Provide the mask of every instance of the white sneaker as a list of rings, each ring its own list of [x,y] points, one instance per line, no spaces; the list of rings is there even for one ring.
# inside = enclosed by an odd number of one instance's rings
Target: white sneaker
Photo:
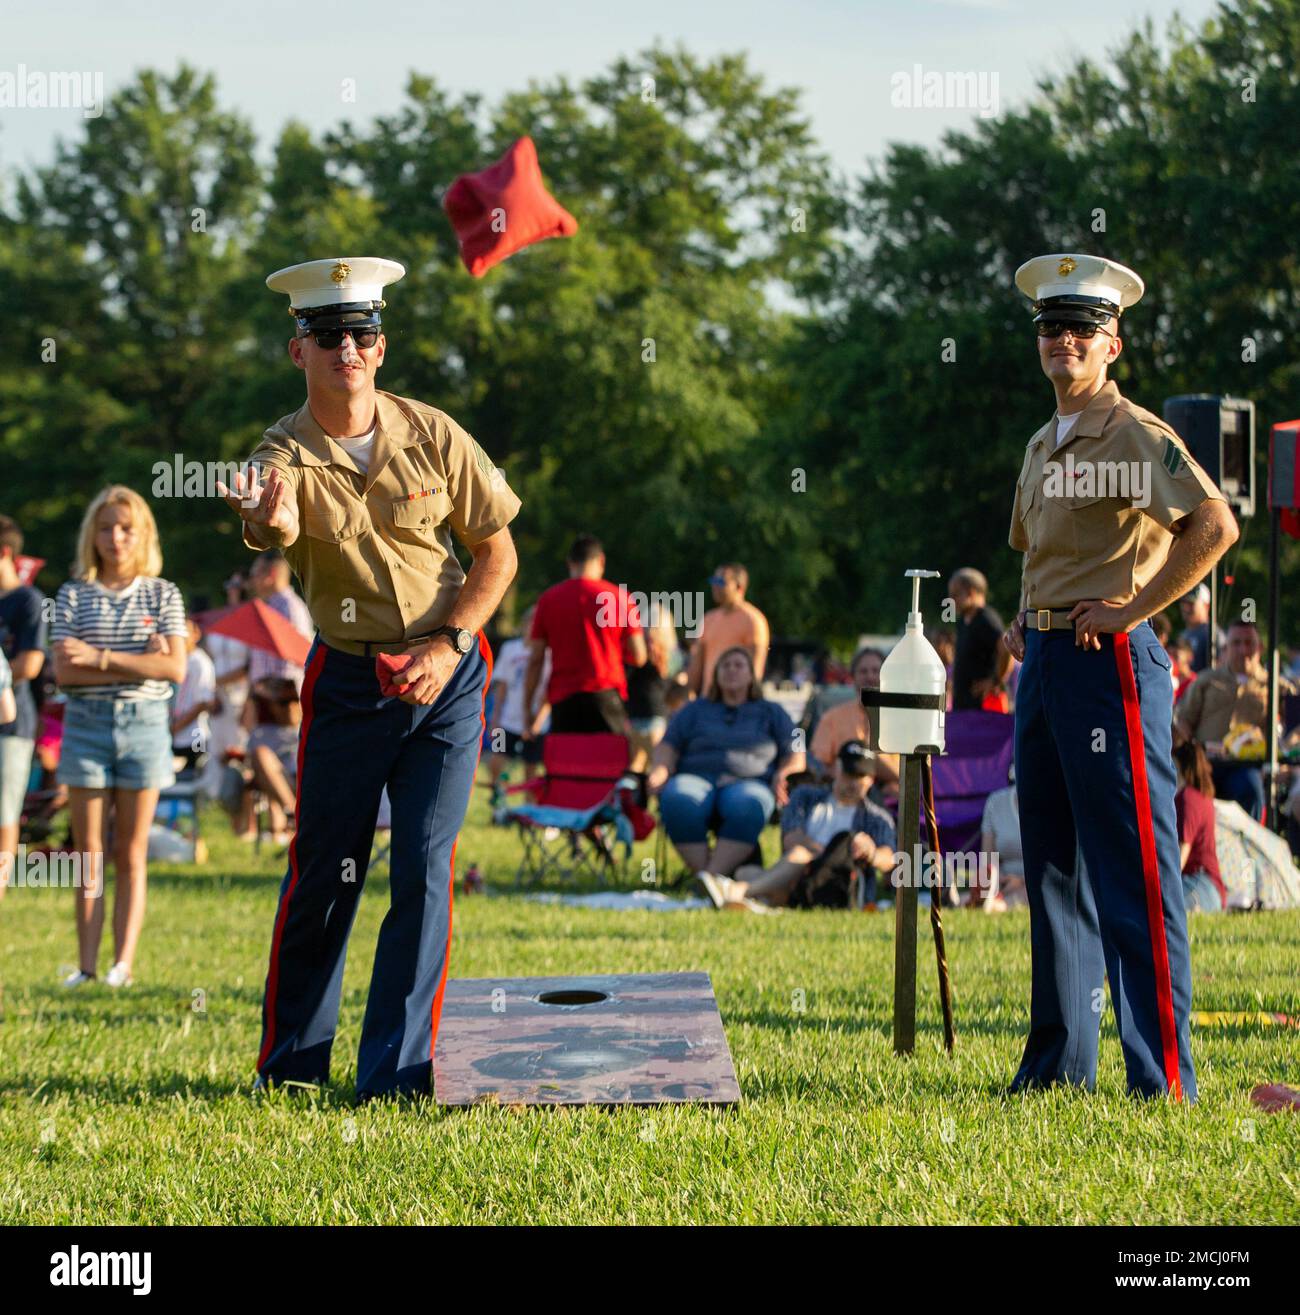
[[[114,964],[105,977],[104,981],[106,985],[112,988],[118,988],[133,985],[133,980],[125,964],[119,962]]]
[[[731,883],[729,878],[703,870],[695,872],[695,880],[704,891],[716,909],[722,909],[728,902],[728,889]]]
[[[61,980],[64,988],[76,988],[97,980],[95,975],[77,969]]]

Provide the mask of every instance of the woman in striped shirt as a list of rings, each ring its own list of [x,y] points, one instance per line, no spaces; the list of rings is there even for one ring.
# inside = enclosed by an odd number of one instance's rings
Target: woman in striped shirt
[[[80,528],[75,577],[59,588],[51,633],[57,681],[67,696],[59,775],[69,789],[74,842],[80,852],[82,883],[75,893],[80,969],[64,980],[68,987],[94,980],[103,925],[103,867],[108,808],[113,807],[113,857],[115,873],[114,962],[104,981],[111,986],[128,985],[145,907],[147,840],[161,789],[173,784],[169,711],[173,685],[184,678],[186,621],[180,592],[174,584],[158,577],[162,560],[155,520],[144,498],[129,488],[115,484],[103,490],[90,504]]]

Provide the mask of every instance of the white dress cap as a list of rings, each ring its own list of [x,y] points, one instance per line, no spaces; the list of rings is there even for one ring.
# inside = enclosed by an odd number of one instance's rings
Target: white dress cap
[[[290,266],[272,273],[265,281],[270,289],[287,294],[293,311],[329,307],[344,304],[382,301],[383,287],[402,278],[406,271],[402,264],[388,259],[369,257],[347,257],[313,260]]]
[[[1107,258],[1081,254],[1058,253],[1036,257],[1022,264],[1016,272],[1015,281],[1019,290],[1037,304],[1062,296],[1092,298],[1123,310],[1137,302],[1145,291],[1143,280],[1134,270]]]

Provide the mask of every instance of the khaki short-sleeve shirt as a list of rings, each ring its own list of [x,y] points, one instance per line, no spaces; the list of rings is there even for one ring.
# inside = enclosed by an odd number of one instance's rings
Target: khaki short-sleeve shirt
[[[1172,526],[1207,500],[1224,497],[1178,436],[1163,420],[1122,397],[1114,382],[1108,381],[1086,406],[1065,442],[1056,447],[1056,415],[1030,439],[1017,483],[1009,537],[1010,546],[1024,553],[1021,608],[1067,608],[1082,600],[1104,599],[1124,604],[1136,596],[1164,564],[1173,540]]]
[[[265,478],[273,467],[284,475],[299,512],[299,537],[285,549],[285,558],[301,582],[304,598],[325,643],[357,653],[360,641],[391,642],[419,636],[444,625],[465,580],[450,535],[471,547],[507,526],[520,510],[520,501],[480,445],[445,413],[415,400],[376,393],[376,429],[367,472],[364,476],[343,447],[325,434],[306,405],[272,425],[251,457]],[[249,547],[262,548],[245,527],[244,540]]]
[[[1226,665],[1201,672],[1175,706],[1175,722],[1190,736],[1202,743],[1224,742],[1232,728],[1239,726],[1257,726],[1267,735],[1268,681],[1266,670],[1261,666],[1250,672],[1244,682]],[[1285,675],[1279,679],[1279,700],[1295,693],[1295,685]]]

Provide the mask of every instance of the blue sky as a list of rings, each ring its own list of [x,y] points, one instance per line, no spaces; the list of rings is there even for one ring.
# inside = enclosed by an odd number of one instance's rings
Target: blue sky
[[[969,124],[973,109],[898,108],[891,105],[892,76],[913,71],[996,73],[998,102],[1004,108],[1030,97],[1037,79],[1084,55],[1102,62],[1141,16],[1149,16],[1160,33],[1175,10],[1196,28],[1219,7],[1213,0],[1148,1],[1090,0],[1088,4],[1047,6],[1028,0],[747,0],[642,0],[495,1],[489,5],[348,0],[231,0],[205,5],[147,0],[47,0],[8,12],[0,71],[100,71],[107,96],[144,66],[172,69],[181,59],[216,73],[223,102],[251,119],[263,148],[291,115],[323,128],[349,117],[361,121],[397,108],[408,69],[429,73],[452,91],[478,90],[489,97],[563,74],[576,81],[655,42],[682,43],[699,56],[743,49],[772,84],[800,86],[817,136],[840,170],[857,173],[893,139],[935,144],[944,129]],[[76,109],[0,109],[0,168],[47,162],[57,137],[78,135],[82,116]],[[340,90],[343,78],[356,78],[356,104],[344,106]]]

